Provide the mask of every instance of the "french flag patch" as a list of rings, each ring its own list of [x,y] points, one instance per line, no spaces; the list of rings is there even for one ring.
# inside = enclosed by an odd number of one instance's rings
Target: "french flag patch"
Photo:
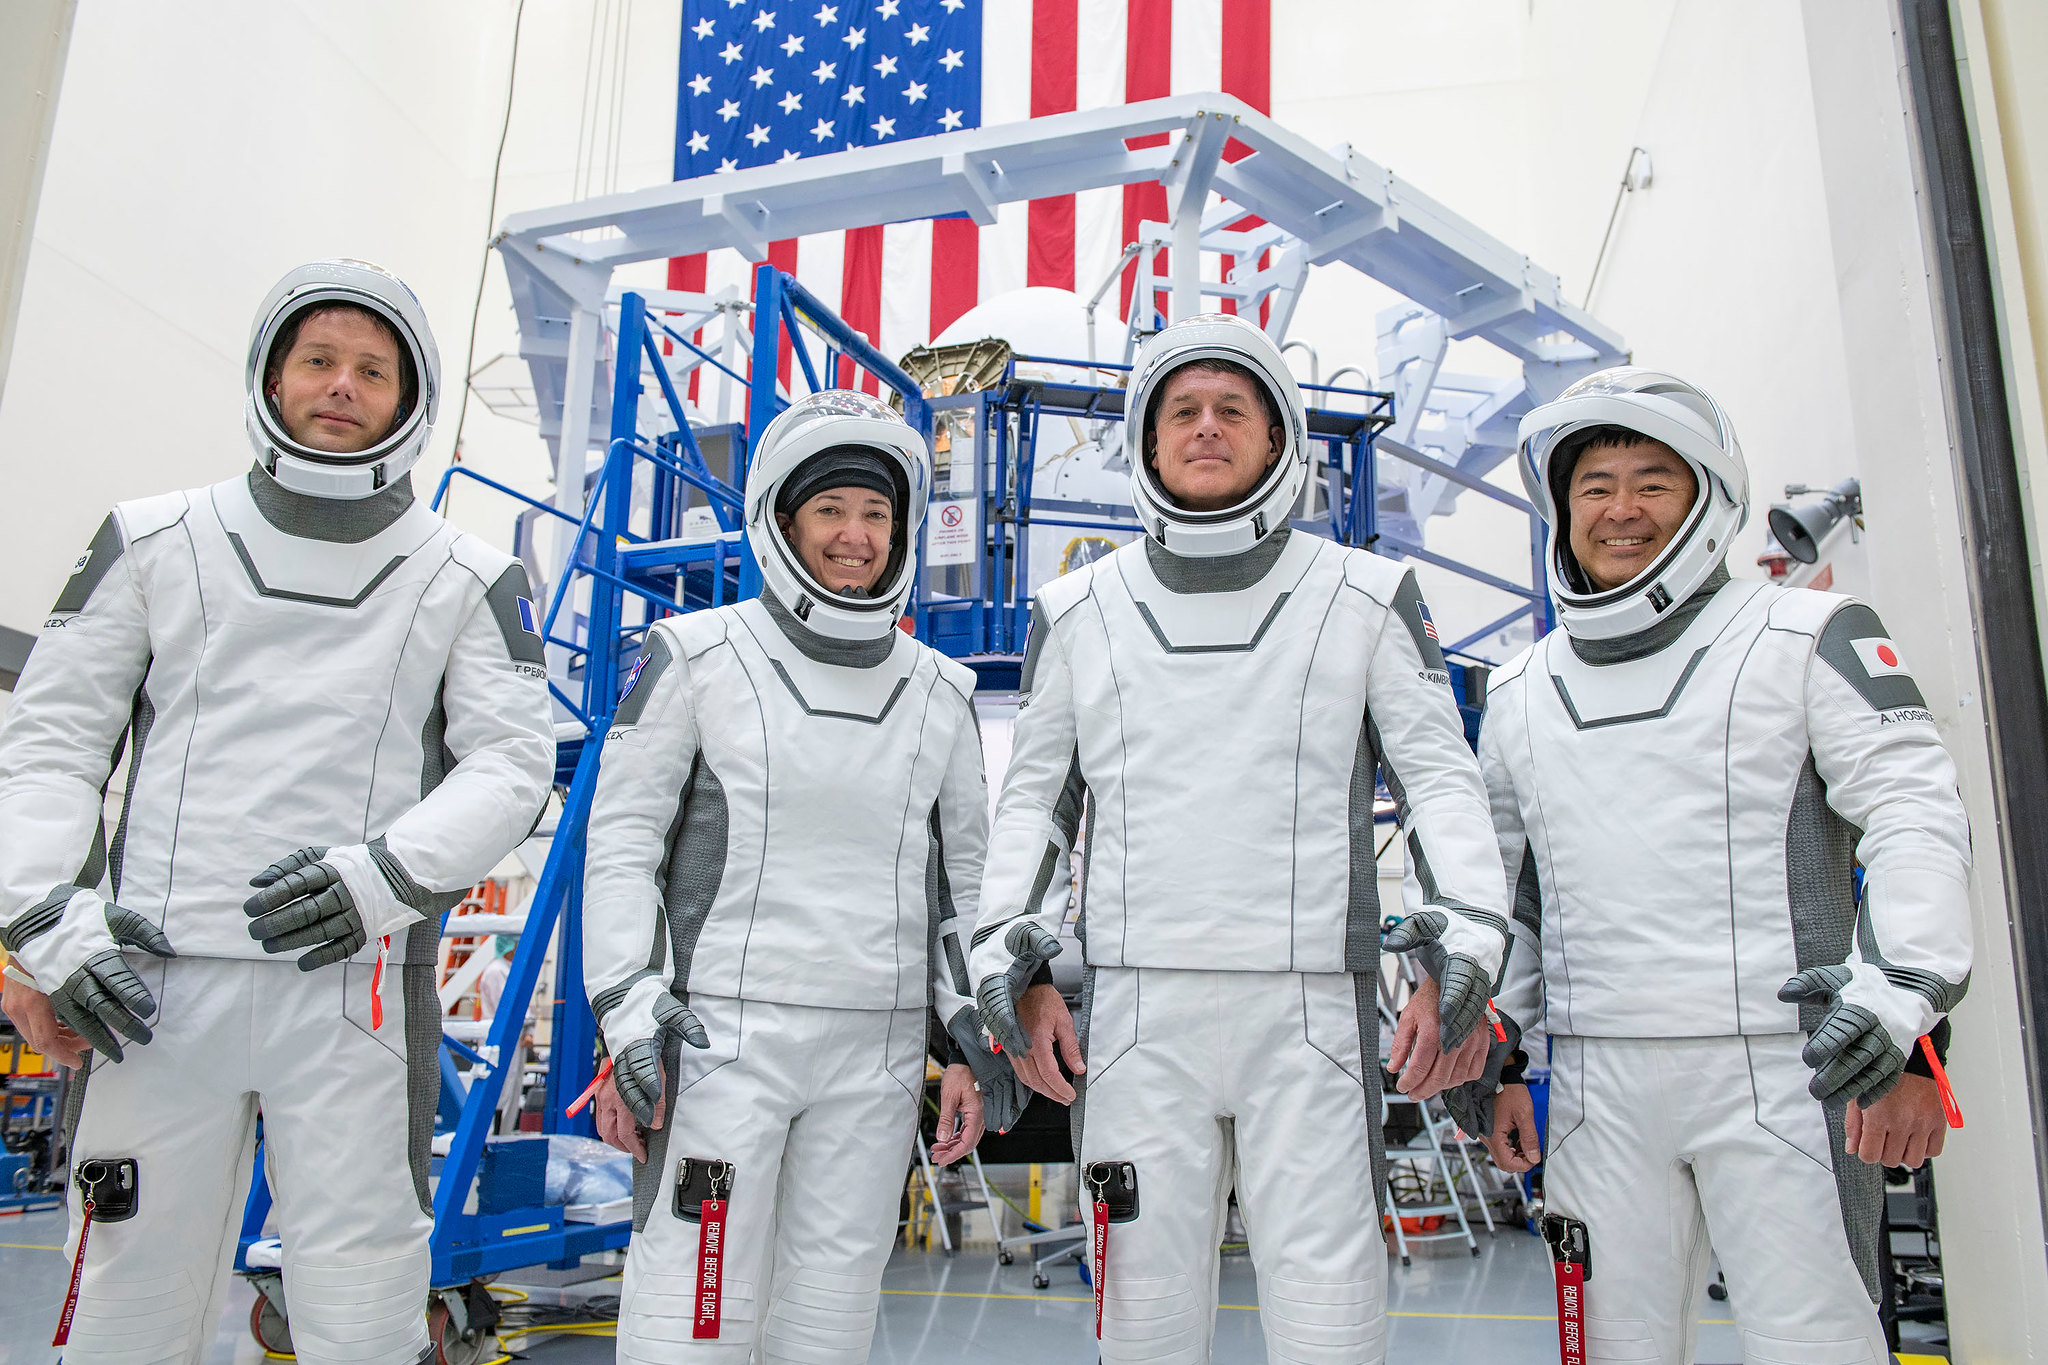
[[[1421,621],[1424,634],[1433,641],[1440,643],[1440,637],[1427,604],[1418,601],[1417,610]]]
[[[522,629],[528,633],[538,636],[539,630],[535,607],[533,601],[526,597],[520,595],[516,600],[519,618]]]
[[[1904,663],[1892,641],[1882,637],[1869,637],[1853,640],[1851,644],[1868,675],[1874,678],[1896,675],[1910,675],[1910,671]]]

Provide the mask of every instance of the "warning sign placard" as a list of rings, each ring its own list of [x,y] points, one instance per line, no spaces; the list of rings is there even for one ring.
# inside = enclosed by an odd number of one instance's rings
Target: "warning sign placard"
[[[929,568],[974,563],[979,545],[977,498],[954,499],[937,499],[932,502],[926,524],[926,548],[925,563]]]

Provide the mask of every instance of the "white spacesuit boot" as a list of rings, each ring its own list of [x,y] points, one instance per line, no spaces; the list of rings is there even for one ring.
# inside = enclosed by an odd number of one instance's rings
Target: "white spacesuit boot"
[[[608,735],[590,823],[584,914],[586,976],[623,1098],[644,1121],[660,1113],[636,1179],[635,1231],[622,1294],[618,1352],[622,1361],[865,1361],[921,1096],[930,1017],[935,1009],[949,1037],[978,1040],[959,932],[974,916],[986,842],[987,798],[969,671],[896,628],[915,575],[911,551],[929,494],[929,457],[921,437],[885,407],[861,394],[830,391],[798,401],[763,433],[748,479],[747,530],[768,587],[761,598],[656,624]],[[844,483],[887,491],[897,512],[890,560],[867,597],[841,597],[816,583],[775,522],[778,505]],[[702,1294],[707,1273],[720,1288],[708,1313]],[[715,1182],[718,1236],[706,1232]]]
[[[1499,1005],[1519,1021],[1544,1017],[1552,1039],[1546,1212],[1584,1223],[1591,1259],[1584,1293],[1588,1360],[1688,1361],[1709,1245],[1719,1257],[1750,1361],[1888,1360],[1874,1305],[1881,1170],[1843,1154],[1844,1103],[1881,1097],[1920,1036],[1961,997],[1969,973],[1968,832],[1953,769],[1918,690],[1875,612],[1843,596],[1730,580],[1721,562],[1747,508],[1747,477],[1731,427],[1712,400],[1689,384],[1647,370],[1621,369],[1594,375],[1524,420],[1525,479],[1552,527],[1551,574],[1563,625],[1492,676],[1479,751],[1524,947],[1513,956]],[[1697,500],[1661,555],[1622,587],[1596,592],[1570,552],[1565,486],[1579,453],[1618,427],[1663,443],[1693,466]]]
[[[1380,1230],[1378,1021],[1374,980],[1381,954],[1373,817],[1375,776],[1384,771],[1424,893],[1414,945],[1458,980],[1456,1014],[1483,1009],[1505,952],[1506,902],[1477,768],[1466,743],[1434,629],[1411,574],[1391,562],[1285,526],[1307,470],[1302,400],[1269,338],[1242,319],[1207,316],[1172,326],[1153,340],[1134,375],[1129,405],[1135,497],[1149,536],[1045,587],[1036,600],[1010,768],[1000,797],[970,967],[988,1017],[1019,989],[1032,924],[1054,934],[1069,911],[1071,856],[1086,835],[1078,927],[1087,962],[1081,1020],[1086,1066],[1074,1112],[1088,1218],[1100,1192],[1109,1212],[1099,1345],[1104,1361],[1205,1362],[1212,1340],[1217,1243],[1234,1182],[1258,1273],[1268,1358],[1278,1362],[1357,1362],[1383,1359],[1385,1256]],[[1178,367],[1213,358],[1241,366],[1266,388],[1287,448],[1237,508],[1190,514],[1159,486],[1142,444],[1153,397]]]
[[[428,1351],[427,1151],[438,1084],[437,915],[529,833],[552,781],[555,748],[540,645],[519,564],[414,502],[407,473],[432,427],[439,371],[423,311],[406,286],[371,265],[325,261],[290,273],[259,311],[248,357],[249,421],[258,467],[211,487],[119,504],[76,566],[22,674],[0,738],[0,939],[95,1048],[72,1146],[75,1175],[132,1166],[124,1196],[83,1226],[85,1198],[113,1186],[74,1179],[72,1249],[87,1243],[66,1361],[197,1361],[211,1341],[240,1218],[259,1104],[281,1240],[287,1312],[301,1361],[409,1362]],[[409,388],[389,436],[346,456],[300,446],[285,432],[266,379],[304,321],[338,304],[378,318],[402,346]],[[129,779],[112,840],[101,825],[103,791],[125,746]]]

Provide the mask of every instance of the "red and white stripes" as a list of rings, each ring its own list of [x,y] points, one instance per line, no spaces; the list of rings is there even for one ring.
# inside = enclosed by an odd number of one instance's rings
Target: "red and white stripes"
[[[893,357],[930,340],[978,302],[1031,284],[1091,293],[1103,280],[1142,221],[1165,218],[1164,187],[1146,184],[1088,191],[999,208],[997,222],[984,228],[967,219],[922,220],[774,242],[769,257]],[[982,123],[987,126],[1195,91],[1221,89],[1264,111],[1270,107],[1270,0],[984,0]],[[697,290],[735,284],[750,290],[751,267],[738,253],[724,250],[670,261],[670,288]],[[1126,315],[1137,268],[1131,265],[1117,294],[1120,315]]]

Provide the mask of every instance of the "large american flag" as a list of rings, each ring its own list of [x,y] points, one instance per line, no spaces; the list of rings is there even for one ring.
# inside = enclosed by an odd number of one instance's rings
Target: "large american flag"
[[[1204,90],[1223,90],[1264,111],[1270,107],[1270,0],[691,0],[686,0],[679,72],[675,176],[681,179],[971,127]],[[1092,293],[1145,221],[1165,218],[1165,188],[1152,182],[1001,206],[997,223],[984,228],[963,217],[897,223],[773,242],[768,259],[797,278],[892,358],[932,339],[977,302],[1030,285]],[[736,252],[722,251],[671,260],[669,287],[687,290],[751,285],[750,266]],[[1125,270],[1117,307],[1126,316],[1137,268]]]

